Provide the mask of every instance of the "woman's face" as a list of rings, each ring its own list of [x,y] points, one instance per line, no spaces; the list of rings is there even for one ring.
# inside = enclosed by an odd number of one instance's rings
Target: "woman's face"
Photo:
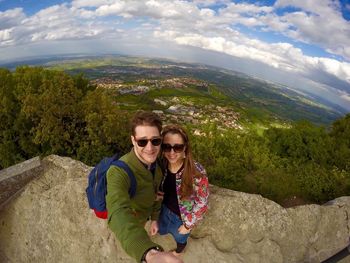
[[[170,164],[181,164],[183,161],[185,157],[185,147],[183,138],[178,134],[167,133],[163,138],[162,146],[163,150],[164,157],[167,159]]]

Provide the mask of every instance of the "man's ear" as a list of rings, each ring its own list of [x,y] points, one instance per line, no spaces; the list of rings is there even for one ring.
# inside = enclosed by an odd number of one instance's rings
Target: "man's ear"
[[[130,136],[132,144],[135,146],[136,141],[135,140],[134,136],[132,135]]]

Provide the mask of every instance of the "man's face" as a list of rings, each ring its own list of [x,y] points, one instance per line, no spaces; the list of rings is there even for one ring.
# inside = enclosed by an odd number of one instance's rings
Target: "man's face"
[[[160,151],[161,137],[157,127],[153,126],[148,126],[140,125],[135,128],[135,136],[131,136],[131,138],[137,157],[144,163],[149,165],[153,163],[156,159]]]

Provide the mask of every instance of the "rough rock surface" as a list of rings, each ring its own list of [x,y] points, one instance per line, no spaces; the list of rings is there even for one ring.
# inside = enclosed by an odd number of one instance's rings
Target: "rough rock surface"
[[[8,203],[11,199],[16,197],[22,191],[24,186],[34,178],[35,176],[40,174],[42,168],[40,158],[36,157],[31,159],[10,167],[6,169],[0,170],[0,209]]]
[[[183,257],[185,263],[208,262],[268,262],[320,262],[347,246],[350,234],[350,197],[341,197],[323,206],[315,205],[308,205],[285,209],[273,202],[260,196],[233,191],[211,186],[210,209],[204,221],[192,232],[186,252]],[[106,221],[97,219],[88,208],[85,192],[87,181],[86,176],[91,168],[80,162],[68,158],[52,155],[42,159],[42,173],[26,186],[23,192],[0,212],[0,262],[135,262],[125,254],[111,231],[106,227]],[[153,239],[169,250],[176,245],[170,236],[157,236]],[[340,262],[350,262],[349,256]]]

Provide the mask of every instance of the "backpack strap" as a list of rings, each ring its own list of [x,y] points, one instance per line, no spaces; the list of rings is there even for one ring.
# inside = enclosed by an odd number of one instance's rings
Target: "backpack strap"
[[[120,160],[116,160],[112,162],[112,164],[117,166],[121,168],[127,173],[130,180],[130,188],[128,192],[129,192],[130,198],[132,198],[134,197],[136,193],[136,189],[137,185],[136,179],[131,169],[130,168],[124,161]]]

